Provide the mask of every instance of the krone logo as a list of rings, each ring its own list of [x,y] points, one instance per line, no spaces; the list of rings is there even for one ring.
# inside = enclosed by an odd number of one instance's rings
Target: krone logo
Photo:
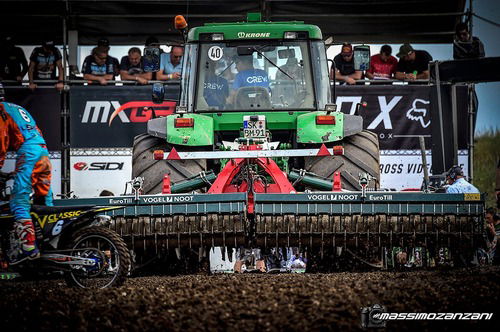
[[[237,38],[266,38],[270,37],[270,32],[251,32],[253,33],[238,32],[237,36],[239,37]]]

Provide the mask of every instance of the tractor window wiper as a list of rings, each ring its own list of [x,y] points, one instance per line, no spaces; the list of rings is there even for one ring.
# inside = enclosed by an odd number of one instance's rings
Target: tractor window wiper
[[[225,69],[216,76],[219,77],[229,68],[235,63],[235,60],[232,60],[230,64],[225,68],[223,68]]]
[[[295,82],[295,79],[292,77],[268,58],[259,50],[263,48],[256,49],[258,48],[254,48],[255,51],[261,56],[274,66],[281,72],[293,81]]]

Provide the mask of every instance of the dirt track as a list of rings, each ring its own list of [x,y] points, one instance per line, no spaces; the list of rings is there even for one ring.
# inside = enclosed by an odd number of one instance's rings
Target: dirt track
[[[99,330],[129,330],[136,331],[159,330],[234,330],[249,331],[272,330],[349,330],[360,329],[360,308],[377,303],[386,306],[389,312],[494,312],[493,321],[498,327],[500,314],[500,267],[484,269],[445,271],[347,273],[304,275],[232,275],[161,277],[148,277],[132,278],[121,288],[90,292],[85,290],[67,288],[62,280],[55,280],[36,282],[0,281],[0,314],[2,327],[8,326],[16,329],[92,331]],[[393,322],[388,322],[388,330],[456,330],[459,325],[445,322]],[[463,321],[459,323],[462,328],[485,329],[492,323],[482,321],[473,323]]]

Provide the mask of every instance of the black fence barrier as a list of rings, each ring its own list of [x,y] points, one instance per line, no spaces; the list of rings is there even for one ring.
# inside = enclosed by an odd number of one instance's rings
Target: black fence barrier
[[[426,148],[430,149],[432,145],[432,123],[439,120],[432,118],[432,114],[437,114],[438,105],[433,96],[435,86],[391,85],[393,86],[341,86],[336,88],[338,110],[348,114],[353,114],[357,103],[367,102],[367,107],[361,107],[359,113],[364,118],[364,128],[378,134],[381,150],[411,150],[420,149],[418,136],[425,136]],[[457,86],[457,115],[458,143],[458,149],[467,149],[467,86]],[[451,104],[449,101],[443,111],[447,119],[451,119]],[[442,88],[446,94],[445,100],[449,100],[451,86],[447,85]],[[450,140],[452,139],[452,132],[448,131],[447,135]]]
[[[155,114],[159,116],[174,112],[176,101],[165,101],[161,106],[151,102],[151,86],[78,86],[72,85],[69,92],[70,128],[70,140],[72,148],[106,148],[131,147],[135,136],[146,132],[146,123]],[[438,107],[432,98],[432,86],[392,85],[381,86],[367,85],[365,86],[340,86],[336,87],[338,109],[345,113],[354,113],[357,103],[367,102],[367,106],[361,108],[359,113],[364,119],[364,127],[378,134],[381,150],[412,150],[419,149],[418,136],[425,136],[428,150],[432,145],[432,109]],[[61,122],[60,118],[61,106],[60,93],[53,89],[38,89],[33,92],[24,87],[9,87],[7,90],[8,100],[26,107],[33,115],[44,133],[50,150],[59,150],[61,146]],[[457,86],[457,117],[458,149],[467,149],[467,87]],[[179,84],[167,84],[165,99],[177,100],[179,95]],[[451,107],[444,107],[443,114],[451,114]]]
[[[166,114],[174,110],[175,102],[166,102],[161,105],[151,103],[151,87],[146,86],[140,87],[125,86],[107,87],[97,87],[83,86],[71,88],[71,146],[78,148],[131,147],[134,136],[146,132],[146,123],[153,115],[152,110],[144,111],[143,107],[153,107],[157,115]],[[435,107],[431,101],[431,86],[388,85],[390,86],[337,86],[337,108],[344,113],[354,113],[357,103],[366,102],[367,106],[361,109],[359,114],[364,118],[364,127],[378,134],[382,150],[406,150],[419,149],[418,136],[425,136],[427,146],[430,150],[432,130],[431,107]],[[458,131],[466,134],[467,117],[466,88],[457,90],[457,98],[464,102],[458,102]],[[179,85],[166,85],[166,99],[177,99],[179,92]],[[467,141],[465,135],[459,137],[458,149],[467,149]],[[450,108],[443,112],[451,112]]]
[[[47,146],[50,151],[60,151],[62,147],[61,140],[61,93],[54,88],[48,89],[37,89],[32,91],[25,87],[19,86],[5,86],[6,96],[6,100],[26,108],[33,117],[44,136]]]

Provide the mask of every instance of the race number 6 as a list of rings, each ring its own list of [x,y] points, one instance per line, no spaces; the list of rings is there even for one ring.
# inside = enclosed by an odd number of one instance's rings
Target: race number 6
[[[31,122],[30,118],[26,112],[26,111],[22,109],[18,109],[19,112],[22,118],[27,122]]]
[[[61,231],[64,223],[64,220],[59,220],[54,226],[52,230],[52,235],[54,236],[58,235]]]

